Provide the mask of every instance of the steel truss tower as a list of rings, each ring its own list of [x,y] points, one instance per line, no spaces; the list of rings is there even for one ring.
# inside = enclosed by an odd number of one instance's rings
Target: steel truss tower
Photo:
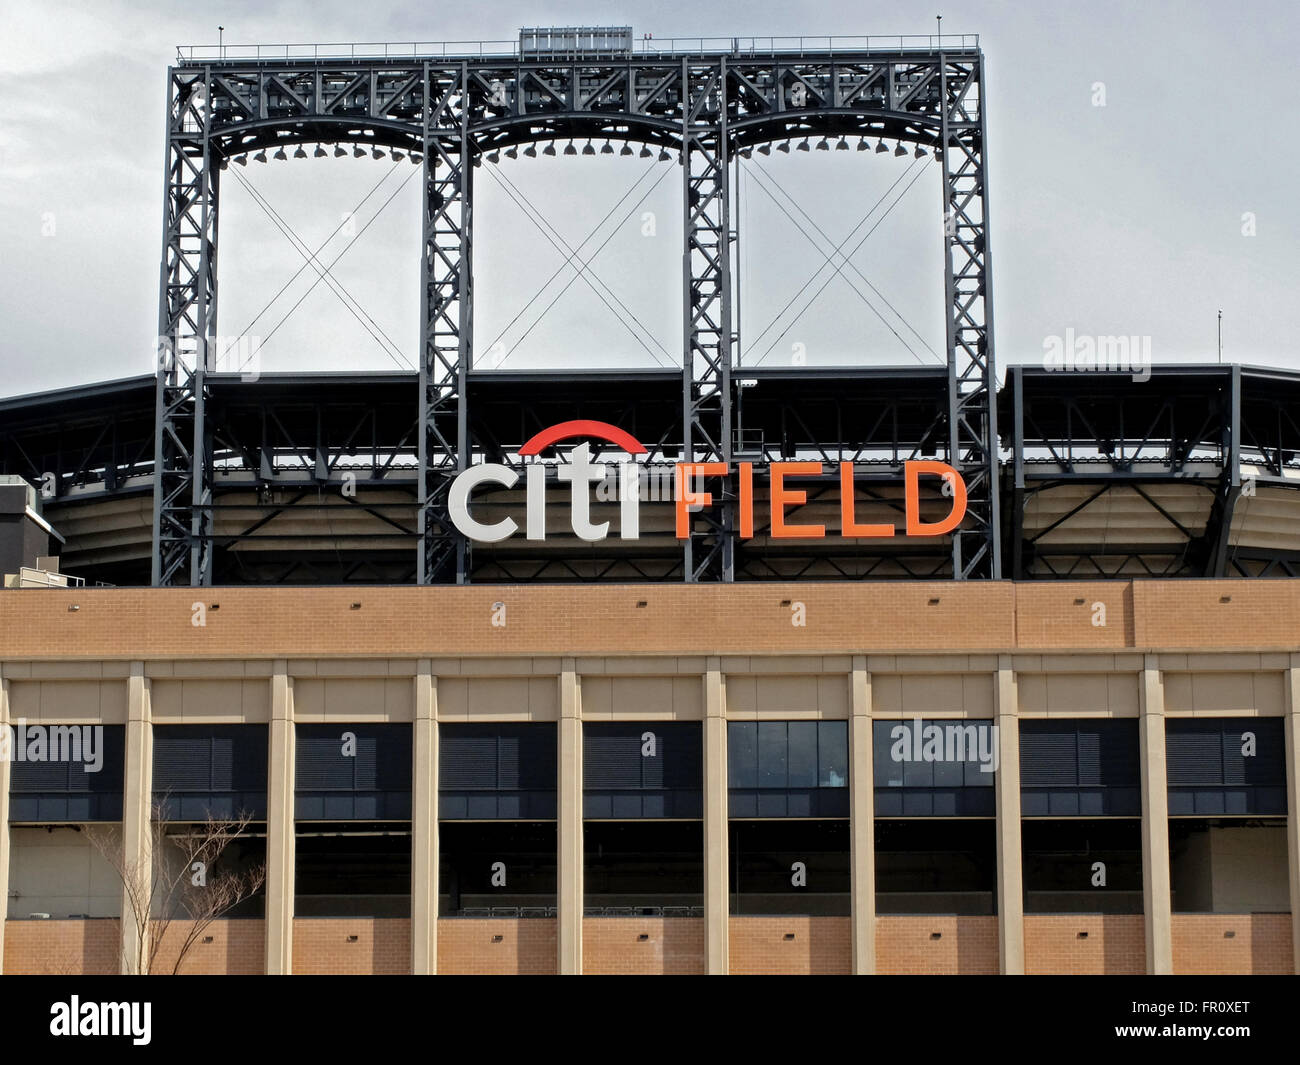
[[[988,228],[983,57],[976,44],[950,48],[690,51],[418,57],[190,60],[170,69],[157,394],[153,580],[158,586],[211,584],[215,549],[211,428],[205,417],[205,375],[213,370],[210,339],[217,334],[218,173],[238,154],[306,143],[353,143],[404,151],[423,159],[424,189],[421,316],[418,581],[463,584],[470,573],[469,546],[449,522],[447,503],[450,480],[473,461],[475,447],[466,378],[473,365],[473,172],[487,153],[534,142],[600,137],[640,142],[681,162],[683,198],[682,461],[731,463],[737,398],[732,379],[737,338],[733,304],[730,174],[736,154],[791,137],[871,135],[933,152],[942,165],[948,388],[948,459],[968,485],[968,519],[952,541],[952,576],[962,578],[1001,576],[991,272]],[[687,581],[729,581],[735,573],[734,469],[713,516],[700,514],[684,547],[683,574]]]

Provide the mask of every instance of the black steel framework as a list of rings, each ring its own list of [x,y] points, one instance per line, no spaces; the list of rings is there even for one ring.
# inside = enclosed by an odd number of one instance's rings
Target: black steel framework
[[[1013,365],[998,399],[1007,459],[1001,464],[1004,574],[1022,580],[1114,576],[1277,577],[1300,576],[1300,542],[1294,535],[1300,504],[1300,374],[1265,367],[1155,366],[1147,382],[1122,373],[1063,373]],[[213,583],[413,583],[418,563],[420,405],[416,372],[348,374],[205,375],[206,413],[212,443]],[[21,476],[39,489],[45,515],[65,537],[63,569],[91,580],[140,585],[150,581],[150,500],[154,493],[154,377],[141,377],[0,400],[0,474]],[[911,370],[738,368],[732,381],[744,401],[733,457],[758,463],[798,458],[855,464],[859,503],[896,507],[903,462],[944,453],[948,373],[938,366]],[[477,454],[501,462],[541,428],[581,415],[616,424],[646,444],[649,462],[663,468],[677,459],[682,439],[681,372],[672,369],[597,371],[574,378],[560,371],[476,371],[466,375]],[[950,558],[939,541],[924,547],[828,540],[814,549],[741,540],[734,555],[736,580],[949,577]],[[596,551],[482,550],[471,558],[473,581],[682,580],[684,554],[675,538],[662,536]],[[834,474],[799,481],[813,502],[836,491]],[[1107,506],[1129,507],[1112,534],[1094,515]]]
[[[939,61],[945,225],[946,344],[949,378],[950,463],[960,470],[967,484],[969,518],[953,536],[953,575],[1000,577],[1000,537],[998,509],[996,406],[993,401],[997,379],[994,362],[992,285],[986,188],[984,87],[981,63],[941,55]]]
[[[736,155],[772,141],[818,134],[885,137],[932,151],[942,163],[948,368],[945,456],[968,484],[968,520],[952,538],[947,571],[956,578],[1001,576],[991,275],[988,233],[983,57],[966,39],[953,47],[840,50],[705,50],[600,54],[474,56],[184,61],[169,71],[165,206],[156,408],[153,584],[206,585],[215,577],[214,441],[209,412],[210,341],[217,333],[218,176],[230,158],[272,146],[351,142],[403,150],[423,160],[422,353],[419,369],[418,582],[465,583],[476,569],[468,545],[447,518],[448,485],[480,449],[470,405],[473,366],[473,173],[488,151],[575,136],[637,141],[677,156],[682,166],[684,235],[680,454],[683,460],[732,462],[741,395],[732,379],[736,340],[732,275],[731,166]],[[736,578],[735,480],[728,478],[714,512],[698,514],[676,571],[686,581],[728,581]]]
[[[1011,429],[1012,460],[1005,474],[1012,501],[1004,516],[1011,542],[1008,575],[1016,579],[1117,576],[1264,577],[1300,575],[1300,549],[1244,545],[1233,540],[1243,502],[1262,494],[1295,489],[1300,468],[1300,423],[1293,414],[1300,399],[1300,378],[1288,372],[1237,366],[1171,366],[1154,368],[1147,382],[1119,372],[1065,373],[1018,366],[1010,368],[1000,404]],[[1089,508],[1111,499],[1119,492],[1140,498],[1153,525],[1165,530],[1161,542],[1085,539],[1063,543],[1050,536]],[[1065,512],[1037,528],[1027,528],[1026,511],[1032,499],[1072,485],[1083,488]],[[1160,503],[1161,486],[1186,485],[1201,499],[1194,525]]]
[[[211,366],[208,338],[215,335],[217,316],[217,236],[218,170],[215,165],[211,100],[212,70],[187,71],[169,70],[162,261],[160,283],[155,441],[156,475],[155,483],[153,585],[210,585],[212,572],[211,513],[211,447],[205,415],[205,376]]]
[[[435,72],[426,64],[423,71],[424,119],[421,145],[425,162],[424,243],[422,293],[423,350],[420,365],[420,544],[417,577],[419,584],[467,580],[469,545],[450,525],[447,503],[451,480],[470,463],[466,376],[472,365],[472,197],[470,72],[468,62],[457,69]]]

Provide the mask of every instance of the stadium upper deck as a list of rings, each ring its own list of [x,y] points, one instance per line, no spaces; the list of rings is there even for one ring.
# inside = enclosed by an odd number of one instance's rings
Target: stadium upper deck
[[[1020,579],[1123,576],[1289,576],[1300,571],[1300,428],[1292,413],[1300,399],[1300,374],[1257,366],[1156,366],[1147,382],[1122,373],[1066,373],[1013,365],[998,396],[1004,574]],[[209,375],[209,406],[214,438],[217,583],[408,583],[416,566],[418,395],[414,373],[317,374]],[[0,400],[0,474],[22,476],[40,490],[44,515],[67,540],[61,560],[64,572],[119,585],[148,584],[153,485],[155,380],[144,376]],[[790,522],[823,520],[835,506],[836,463],[852,461],[857,472],[859,521],[901,510],[904,461],[948,458],[946,374],[942,368],[736,370],[736,457],[758,464],[804,459],[823,463],[823,476],[807,478],[808,504],[790,510]],[[469,376],[470,437],[474,461],[502,461],[542,428],[574,419],[595,419],[624,429],[647,447],[645,462],[669,471],[681,448],[681,374],[667,369],[584,373],[475,371]],[[475,545],[471,577],[474,581],[681,580],[681,555],[672,537],[671,500],[650,498],[639,541],[587,544],[571,536]],[[842,539],[781,541],[765,536],[761,524],[738,554],[737,579],[934,577],[951,575],[946,538],[872,541]],[[522,486],[489,501],[503,515],[522,512]],[[618,506],[597,491],[594,511]]]

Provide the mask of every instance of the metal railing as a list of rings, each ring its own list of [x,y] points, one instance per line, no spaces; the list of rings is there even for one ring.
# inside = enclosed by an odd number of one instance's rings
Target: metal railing
[[[102,588],[112,588],[117,586],[110,583],[96,580],[89,584],[85,578],[22,566],[17,575],[8,575],[7,579],[13,579],[13,583],[6,586],[21,588],[81,588],[85,587]]]
[[[177,61],[183,64],[229,60],[253,60],[258,62],[410,59],[497,58],[530,60],[624,58],[660,58],[720,54],[735,56],[800,55],[828,55],[869,52],[934,52],[941,49],[964,51],[979,48],[979,34],[946,34],[939,35],[739,37],[708,37],[638,38],[630,51],[566,50],[541,51],[531,47],[522,51],[518,39],[480,41],[265,44],[210,44],[177,46]]]
[[[69,588],[82,587],[86,584],[84,578],[62,574],[25,566],[21,566],[19,570],[19,582],[17,586],[23,588]]]

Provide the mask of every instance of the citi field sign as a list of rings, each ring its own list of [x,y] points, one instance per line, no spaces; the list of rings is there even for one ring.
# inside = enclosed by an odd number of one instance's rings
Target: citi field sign
[[[591,521],[591,486],[605,484],[617,473],[621,540],[640,539],[640,469],[636,456],[649,454],[646,448],[626,431],[602,421],[578,420],[556,424],[534,435],[517,452],[521,458],[533,456],[562,441],[588,437],[611,444],[627,456],[614,463],[593,460],[590,444],[585,441],[569,451],[568,462],[557,467],[556,478],[570,485],[569,525],[576,537],[592,543],[607,538],[610,523]],[[962,476],[948,464],[932,460],[905,461],[905,536],[935,538],[958,528],[966,512],[967,492]],[[474,515],[474,493],[482,486],[513,490],[521,478],[521,468],[498,463],[483,463],[460,472],[450,487],[448,503],[452,524],[471,541],[494,544],[516,535],[521,529],[513,517],[487,523]],[[816,539],[828,536],[825,524],[789,524],[787,509],[807,504],[807,491],[786,486],[786,478],[823,475],[825,463],[814,461],[780,461],[764,466],[768,480],[769,536],[779,539]],[[713,504],[713,493],[704,488],[710,478],[728,478],[732,472],[727,462],[684,462],[675,464],[673,493],[676,538],[685,540],[690,534],[690,514]],[[839,471],[840,523],[830,534],[850,538],[889,538],[899,534],[894,524],[860,524],[855,515],[853,462],[841,462]],[[525,483],[525,539],[544,540],[547,532],[546,465],[534,463],[521,467]],[[753,538],[755,517],[755,463],[737,462],[739,534],[742,539]],[[943,520],[928,522],[920,519],[920,477],[941,477],[952,508]]]

